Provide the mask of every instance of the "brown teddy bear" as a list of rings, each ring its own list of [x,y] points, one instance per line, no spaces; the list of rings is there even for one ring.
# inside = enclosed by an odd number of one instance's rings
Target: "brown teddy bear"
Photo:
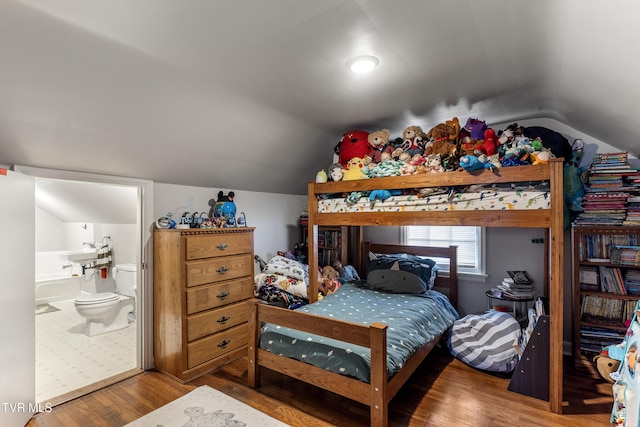
[[[363,159],[366,165],[373,167],[378,163],[385,159],[389,159],[394,150],[394,148],[389,142],[390,131],[387,129],[384,129],[368,134],[368,141],[371,147],[371,151]]]
[[[402,151],[408,153],[411,157],[415,154],[423,154],[424,150],[424,146],[428,138],[420,126],[414,125],[406,128],[403,132],[403,142],[401,147]],[[394,158],[397,157],[394,151]]]
[[[431,129],[427,133],[427,138],[432,141],[445,140],[454,143],[456,142],[459,136],[460,132],[460,126],[459,121],[457,117],[453,117],[452,120],[449,120],[444,123],[438,124]]]
[[[460,131],[460,125],[457,117],[452,118],[454,119],[436,125],[427,132],[427,137],[429,138],[429,142],[425,145],[424,155],[427,156],[434,154],[440,154],[443,159],[457,154],[457,141]]]

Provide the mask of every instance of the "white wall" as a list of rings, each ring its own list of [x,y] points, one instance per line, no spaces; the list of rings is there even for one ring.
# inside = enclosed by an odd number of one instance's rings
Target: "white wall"
[[[256,228],[254,235],[254,252],[267,261],[280,250],[292,249],[294,244],[300,240],[300,231],[298,225],[298,220],[301,212],[307,205],[307,196],[241,191],[232,190],[235,194],[235,202],[238,214],[243,211],[246,216],[248,226]],[[223,191],[226,195],[230,189],[194,187],[170,184],[154,183],[154,217],[158,218],[170,212],[175,213],[175,217],[179,218],[183,212],[209,212],[209,201],[217,199],[218,192]]]

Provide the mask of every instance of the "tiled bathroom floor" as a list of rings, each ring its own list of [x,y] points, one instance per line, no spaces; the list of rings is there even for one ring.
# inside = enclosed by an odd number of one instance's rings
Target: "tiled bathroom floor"
[[[137,367],[136,323],[131,323],[124,329],[91,337],[84,335],[83,330],[85,320],[76,311],[72,300],[50,303],[60,311],[42,313],[35,316],[36,330],[36,402],[46,402],[52,398]]]

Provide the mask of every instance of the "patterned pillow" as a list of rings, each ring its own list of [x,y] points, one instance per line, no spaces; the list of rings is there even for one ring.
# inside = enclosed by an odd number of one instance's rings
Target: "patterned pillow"
[[[519,323],[509,314],[491,310],[482,315],[472,314],[468,315],[461,319],[455,321],[452,327],[447,344],[452,355],[472,367],[488,371],[499,372],[510,372],[514,370],[519,359],[516,349],[521,332]]]
[[[417,276],[423,283],[424,289],[432,289],[434,284],[438,269],[435,261],[431,259],[407,254],[379,254],[369,253],[369,263],[367,269],[367,278],[372,271],[379,270],[389,270],[397,263],[399,270],[411,273]]]
[[[272,258],[267,264],[262,273],[274,274],[278,274],[287,276],[304,281],[308,284],[308,267],[297,261],[278,255]]]

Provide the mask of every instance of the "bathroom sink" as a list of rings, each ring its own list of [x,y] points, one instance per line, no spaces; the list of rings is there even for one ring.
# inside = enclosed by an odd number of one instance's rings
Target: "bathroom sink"
[[[86,250],[70,251],[65,251],[61,253],[61,258],[67,260],[71,262],[80,263],[84,263],[97,260],[97,251],[94,249],[90,249]]]

